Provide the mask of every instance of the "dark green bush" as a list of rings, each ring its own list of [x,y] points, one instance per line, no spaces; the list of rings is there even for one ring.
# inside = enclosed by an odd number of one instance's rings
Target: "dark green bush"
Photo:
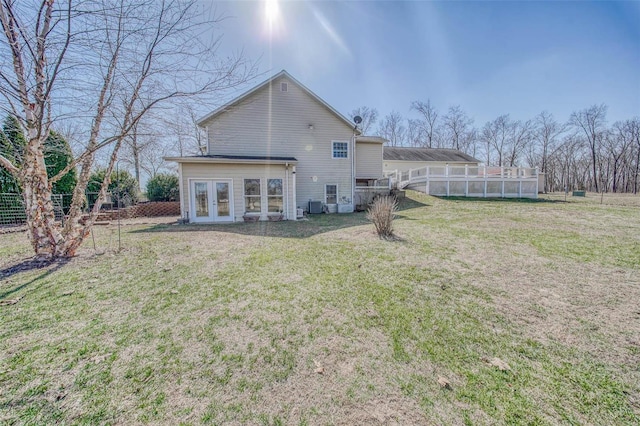
[[[179,196],[179,183],[177,176],[170,174],[158,174],[148,181],[146,189],[147,189],[147,196],[150,201],[176,201]]]
[[[111,193],[113,205],[122,207],[132,205],[137,203],[139,199],[138,183],[134,177],[127,170],[120,170],[119,173],[111,172],[111,181],[107,189]],[[99,192],[106,173],[106,169],[99,169],[91,175],[87,188],[87,193],[92,195]],[[90,207],[93,201],[89,196]]]

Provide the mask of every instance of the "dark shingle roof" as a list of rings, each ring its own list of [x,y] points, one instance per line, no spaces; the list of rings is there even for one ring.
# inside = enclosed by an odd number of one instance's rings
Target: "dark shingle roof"
[[[200,157],[205,158],[217,159],[238,160],[245,160],[268,161],[297,161],[297,159],[293,157],[268,156],[251,156],[229,155],[205,155],[203,156],[194,156],[194,158]]]
[[[383,148],[383,160],[410,161],[423,161],[446,162],[471,162],[480,163],[480,161],[458,150],[453,149],[431,148],[386,147]]]

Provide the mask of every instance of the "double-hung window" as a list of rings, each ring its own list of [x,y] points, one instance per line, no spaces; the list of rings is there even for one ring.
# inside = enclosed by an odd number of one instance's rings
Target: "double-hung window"
[[[246,213],[261,213],[261,186],[260,179],[244,179],[244,187],[245,209]]]
[[[268,179],[267,184],[267,190],[268,212],[271,213],[283,213],[283,179]]]
[[[337,141],[333,141],[332,144],[332,159],[348,158],[348,142]]]

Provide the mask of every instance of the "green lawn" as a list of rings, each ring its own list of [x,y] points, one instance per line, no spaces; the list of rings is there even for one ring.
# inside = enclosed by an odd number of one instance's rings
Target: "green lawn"
[[[640,421],[640,197],[573,199],[555,195],[539,201],[439,199],[411,192],[401,204],[394,241],[379,240],[363,214],[312,216],[309,221],[206,226],[174,225],[125,225],[122,230],[122,251],[117,253],[117,227],[96,227],[80,255],[65,264],[17,271],[31,252],[24,233],[0,234],[0,300],[20,299],[17,303],[0,307],[0,424],[302,424],[560,424],[639,425]],[[446,388],[437,383],[441,377],[451,384]],[[498,369],[499,359],[509,367]]]

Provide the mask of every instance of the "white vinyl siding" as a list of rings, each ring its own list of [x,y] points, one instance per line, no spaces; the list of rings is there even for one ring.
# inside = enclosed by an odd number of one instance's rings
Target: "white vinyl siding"
[[[271,87],[265,86],[243,101],[204,123],[208,130],[209,153],[221,155],[268,156],[294,157],[297,159],[296,188],[298,206],[307,210],[309,200],[323,201],[324,197],[324,185],[328,183],[338,184],[339,198],[351,199],[351,162],[347,160],[333,160],[332,155],[332,141],[348,141],[350,150],[354,130],[290,80],[287,93],[280,92],[281,84],[286,77],[273,81]],[[337,162],[341,163],[339,167],[335,167]]]
[[[382,164],[383,146],[379,143],[370,143],[356,142],[356,178],[379,179],[383,178],[383,168]]]

